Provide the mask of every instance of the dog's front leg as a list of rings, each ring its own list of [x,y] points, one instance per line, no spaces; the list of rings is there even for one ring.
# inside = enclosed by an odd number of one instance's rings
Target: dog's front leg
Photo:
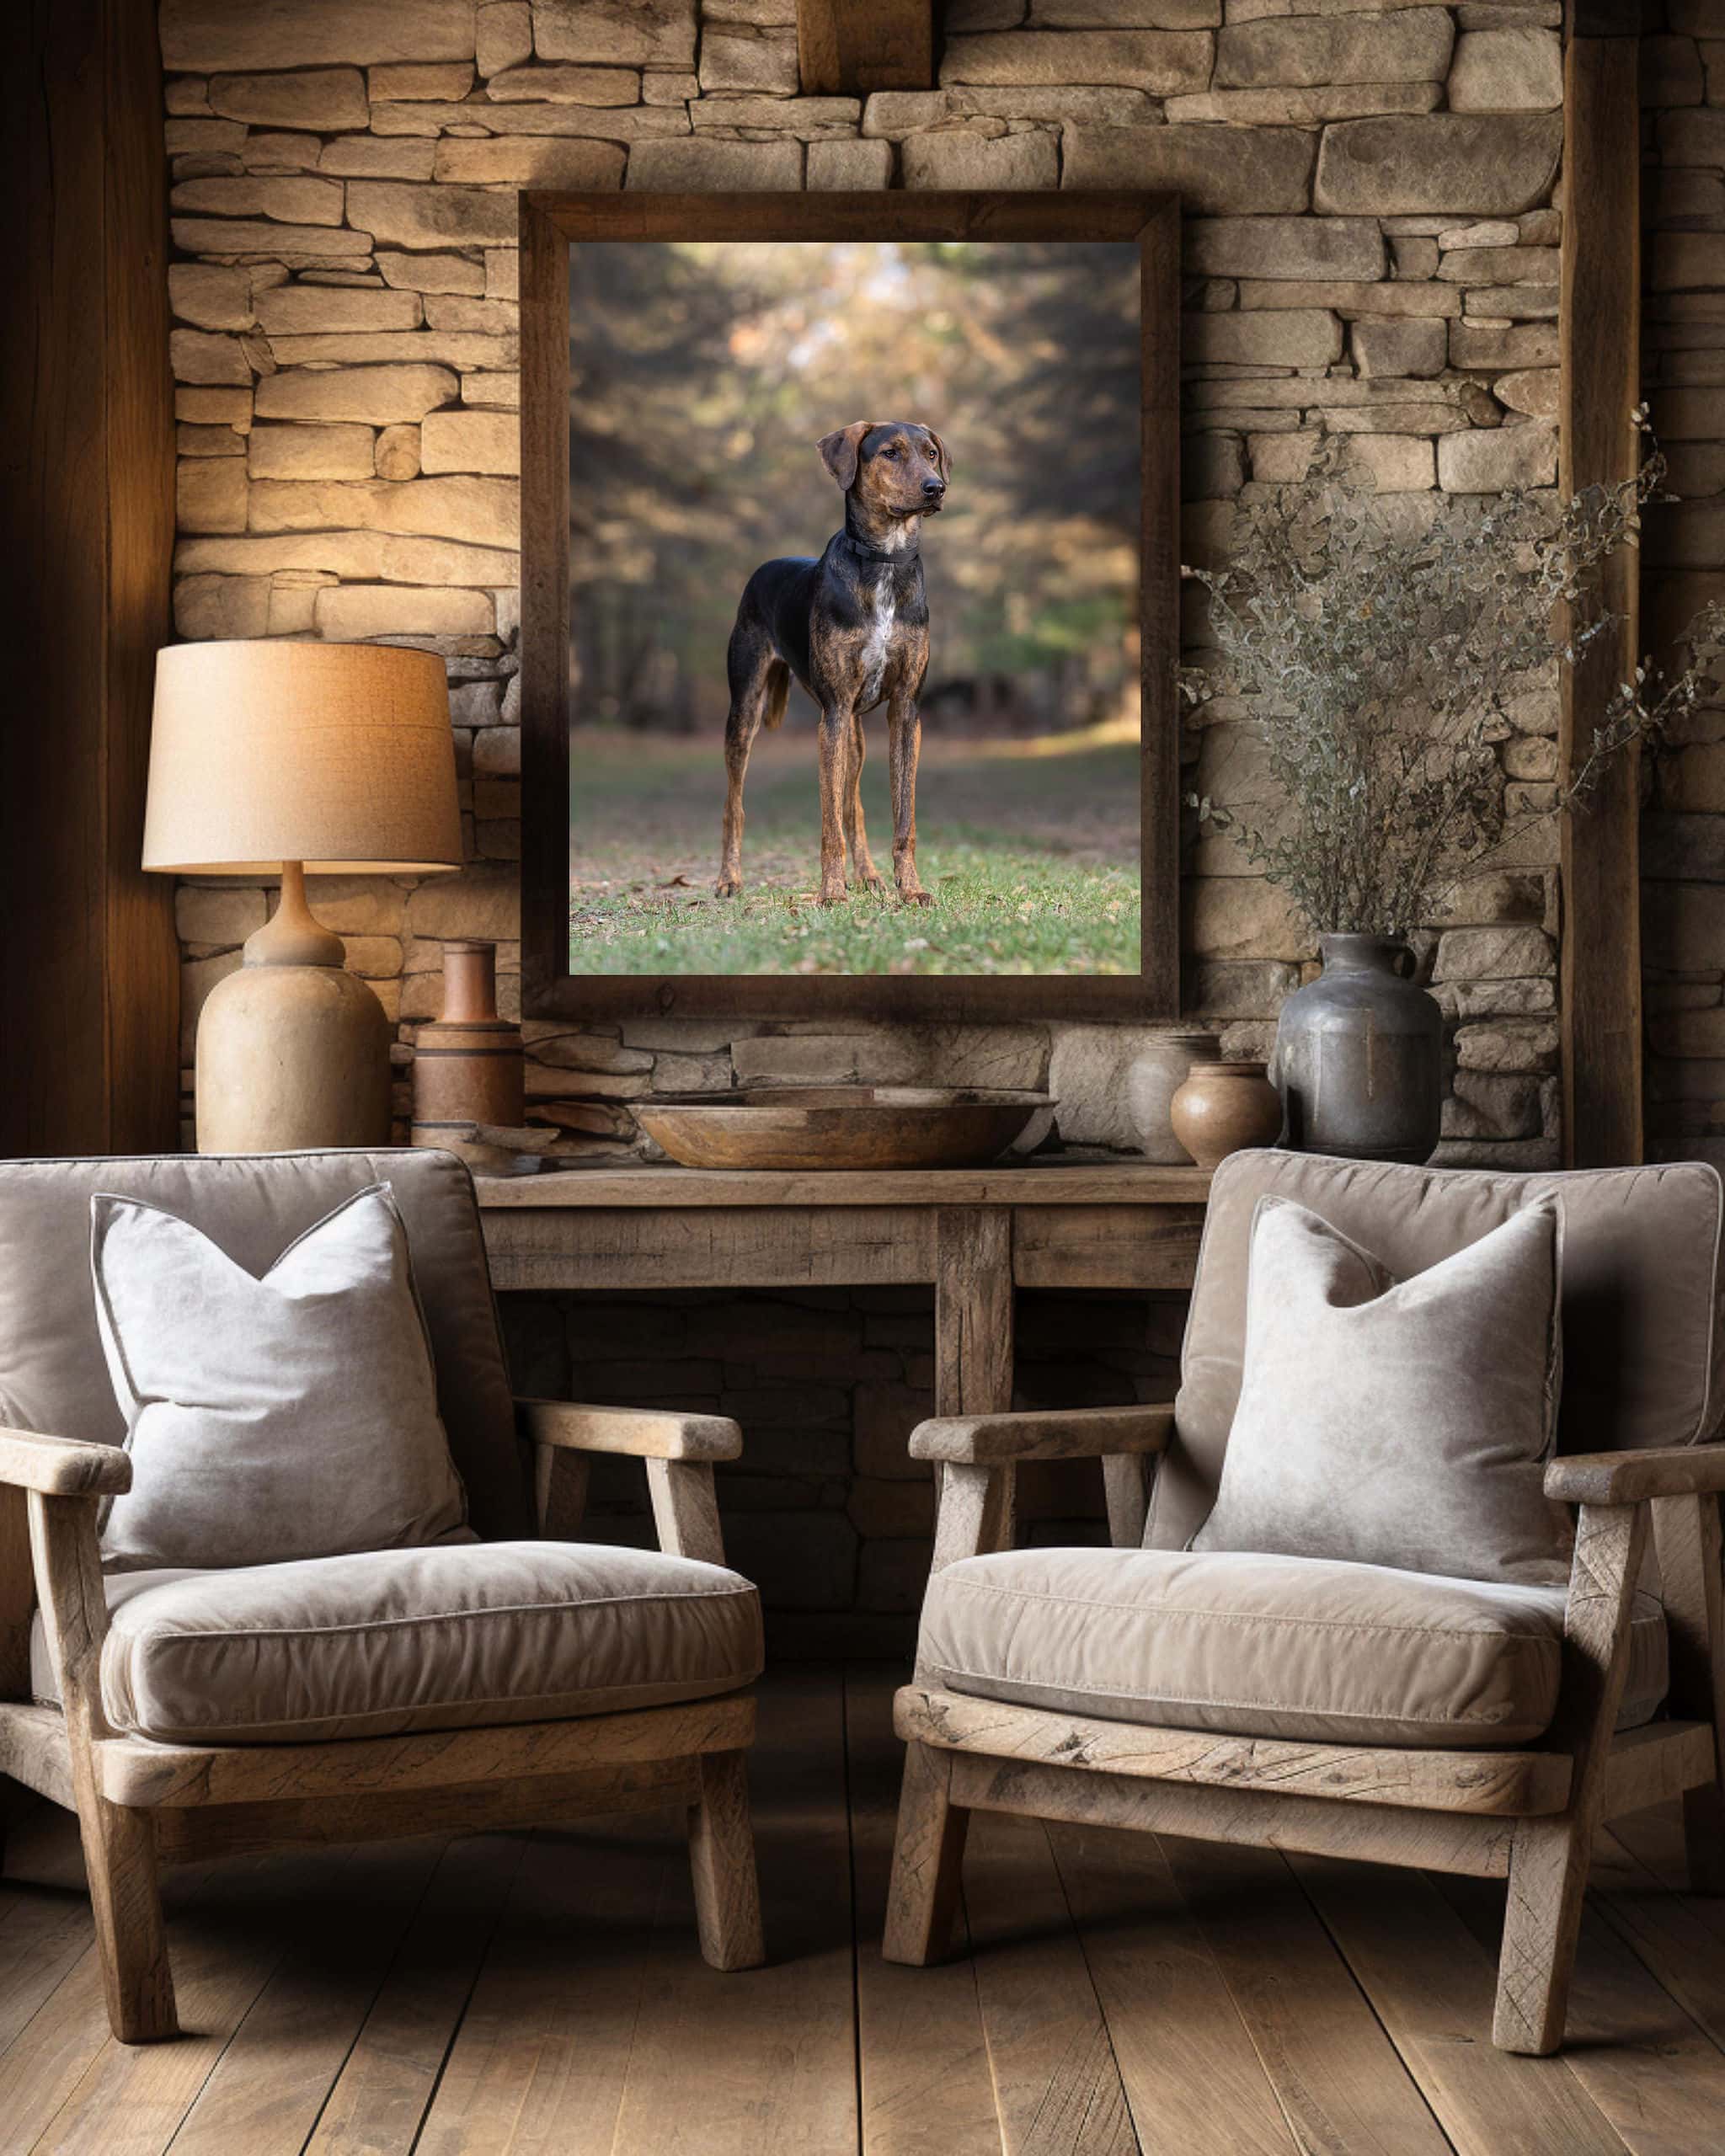
[[[900,899],[906,903],[933,905],[934,896],[921,886],[916,866],[916,792],[920,745],[920,711],[915,698],[894,696],[889,709],[889,780],[894,813],[893,855],[895,882]]]
[[[824,707],[818,730],[820,825],[820,867],[819,899],[821,905],[846,904],[848,897],[846,874],[846,831],[852,740],[856,722],[849,706],[830,705]]]
[[[851,850],[852,868],[860,884],[870,893],[879,894],[884,890],[883,881],[874,864],[868,841],[861,788],[862,771],[866,758],[866,736],[862,714],[853,715],[850,761],[846,794],[846,819]]]

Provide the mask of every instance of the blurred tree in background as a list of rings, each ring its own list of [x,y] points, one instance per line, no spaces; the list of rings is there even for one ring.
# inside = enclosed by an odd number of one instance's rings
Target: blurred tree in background
[[[1114,243],[593,243],[571,248],[571,568],[576,721],[680,729],[717,728],[725,715],[724,649],[743,582],[761,561],[777,554],[817,555],[842,521],[842,501],[814,451],[819,436],[860,417],[920,420],[943,435],[953,461],[948,509],[923,531],[934,643],[925,704],[931,726],[982,733],[1044,733],[1136,716],[1139,479],[1139,317],[1136,249]]]

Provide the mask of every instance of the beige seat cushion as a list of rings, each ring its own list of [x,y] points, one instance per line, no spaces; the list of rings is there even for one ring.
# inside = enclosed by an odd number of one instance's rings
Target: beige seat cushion
[[[101,1662],[104,1710],[115,1729],[174,1743],[305,1742],[585,1716],[710,1696],[749,1683],[762,1667],[761,1625],[757,1590],[726,1568],[653,1551],[537,1541],[382,1550],[236,1570],[116,1573],[106,1582],[113,1622]],[[33,1678],[39,1698],[58,1697],[39,1620],[33,1643]]]
[[[1283,1556],[1104,1549],[1049,1549],[1002,1553],[960,1561],[931,1581],[921,1619],[918,1678],[936,1688],[1089,1716],[1244,1735],[1433,1748],[1511,1746],[1535,1740],[1549,1726],[1557,1695],[1565,1594],[1562,1588],[1458,1580],[1356,1563]],[[1620,1727],[1650,1717],[1666,1691],[1666,1631],[1658,1602],[1638,1596],[1631,1669]]]

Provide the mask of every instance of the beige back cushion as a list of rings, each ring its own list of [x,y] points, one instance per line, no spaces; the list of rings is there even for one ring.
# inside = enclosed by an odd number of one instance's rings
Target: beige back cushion
[[[99,1338],[90,1272],[90,1197],[103,1191],[139,1198],[192,1224],[248,1273],[259,1277],[288,1244],[366,1185],[387,1181],[402,1215],[435,1363],[439,1411],[467,1496],[470,1525],[487,1540],[530,1534],[531,1519],[513,1427],[510,1390],[471,1177],[451,1155],[404,1149],[233,1156],[169,1156],[14,1161],[0,1166],[0,1422],[26,1429],[120,1444],[126,1434]]]
[[[92,1202],[92,1267],[101,1335],[115,1391],[131,1426],[131,1487],[108,1503],[102,1524],[102,1560],[108,1569],[270,1565],[344,1552],[426,1545],[466,1531],[465,1500],[436,1408],[435,1372],[399,1212],[387,1184],[373,1185],[344,1202],[280,1254],[260,1279],[238,1267],[195,1225],[132,1198],[99,1194]]]
[[[1406,1282],[1394,1280],[1366,1251],[1304,1207],[1270,1193],[1259,1200],[1252,1237],[1244,1380],[1225,1456],[1216,1504],[1190,1545],[1197,1551],[1274,1553],[1380,1566],[1456,1578],[1559,1584],[1568,1577],[1573,1537],[1569,1510],[1543,1497],[1544,1470],[1554,1442],[1562,1362],[1559,1329],[1561,1221],[1554,1200],[1530,1205],[1481,1240]]]
[[[1182,1548],[1211,1510],[1241,1387],[1251,1225],[1259,1198],[1271,1193],[1300,1203],[1370,1251],[1394,1277],[1406,1280],[1475,1241],[1541,1195],[1556,1191],[1562,1201],[1563,1367],[1557,1449],[1565,1453],[1685,1444],[1717,1435],[1725,1402],[1718,1305],[1722,1191],[1718,1172],[1703,1164],[1525,1175],[1344,1161],[1318,1155],[1256,1149],[1230,1156],[1215,1174],[1183,1353],[1174,1440],[1159,1472],[1145,1543],[1152,1548]]]

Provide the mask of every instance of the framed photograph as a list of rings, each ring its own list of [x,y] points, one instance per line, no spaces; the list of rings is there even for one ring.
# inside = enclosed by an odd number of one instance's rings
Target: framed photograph
[[[527,195],[522,198],[523,993],[527,1016],[720,1012],[740,1017],[1165,1017],[1178,1014],[1178,208],[1172,196],[884,193],[709,197]]]

